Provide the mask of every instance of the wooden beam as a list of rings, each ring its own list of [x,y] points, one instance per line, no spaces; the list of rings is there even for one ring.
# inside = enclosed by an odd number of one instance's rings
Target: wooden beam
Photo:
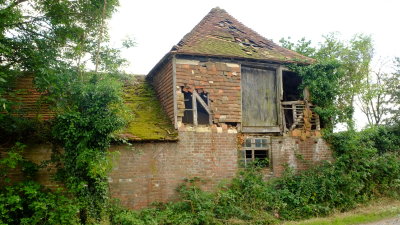
[[[279,133],[281,132],[281,128],[278,126],[274,127],[242,127],[242,132],[245,133]]]
[[[212,118],[212,114],[210,113],[209,113],[209,124],[212,125],[212,120],[213,122]],[[210,105],[209,94],[207,100],[207,104],[211,109]],[[211,113],[211,110],[210,111]]]
[[[276,67],[276,86],[277,96],[276,100],[278,119],[277,117],[278,123],[278,124],[280,127],[282,133],[284,130],[284,126],[283,128],[284,121],[283,123],[284,112],[280,103],[283,99],[283,89],[282,72],[282,68],[280,65],[277,69]]]
[[[174,116],[174,126],[176,130],[178,127],[177,117],[178,113],[177,105],[176,82],[176,57],[177,56],[173,55],[172,62],[172,73],[173,83],[172,81],[173,89],[173,98]]]
[[[204,101],[199,95],[196,90],[195,92],[194,90],[193,94],[197,100],[205,109],[209,115],[211,115],[211,111],[209,110],[208,106]]]
[[[198,119],[197,112],[197,104],[196,97],[195,95],[196,91],[197,90],[193,89],[192,96],[192,102],[193,118],[193,122],[194,126],[197,126],[198,124],[198,122],[197,117]]]

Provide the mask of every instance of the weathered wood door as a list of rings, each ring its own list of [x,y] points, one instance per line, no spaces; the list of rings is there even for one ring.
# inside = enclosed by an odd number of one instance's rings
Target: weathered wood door
[[[242,67],[241,83],[242,97],[242,123],[243,127],[274,127],[278,126],[277,103],[276,74],[275,70],[270,70],[247,67]]]

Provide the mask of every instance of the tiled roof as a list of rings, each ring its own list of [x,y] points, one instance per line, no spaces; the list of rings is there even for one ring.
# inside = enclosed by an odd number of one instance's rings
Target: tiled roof
[[[7,98],[14,102],[15,102],[13,112],[14,115],[26,118],[33,118],[41,120],[48,120],[54,117],[55,113],[50,110],[50,106],[46,99],[46,94],[37,91],[33,84],[34,76],[32,75],[25,75],[17,78],[14,84],[13,90],[9,92]]]
[[[177,140],[177,133],[171,121],[166,114],[161,105],[153,88],[144,78],[144,76],[136,76],[135,78],[125,82],[124,89],[124,99],[127,106],[132,114],[131,120],[127,127],[122,130],[118,135],[127,139],[132,140],[142,141]]]
[[[255,59],[276,62],[298,62],[309,63],[314,60],[290,50],[286,49],[263,37],[251,29],[242,24],[230,15],[224,10],[217,7],[212,9],[200,22],[199,24],[194,27],[192,31],[185,36],[171,51],[180,54],[215,56],[248,59]]]
[[[173,126],[171,121],[163,110],[152,87],[144,80],[144,76],[136,76],[136,78],[126,81],[124,87],[124,99],[127,106],[132,114],[132,118],[127,126],[116,135],[132,141],[150,141],[177,140],[177,134]],[[54,118],[55,112],[51,110],[50,105],[45,102],[45,94],[37,91],[33,83],[34,76],[28,75],[16,79],[14,89],[9,93],[8,98],[16,103],[16,113],[12,115],[27,118],[33,118],[41,120],[48,120]]]

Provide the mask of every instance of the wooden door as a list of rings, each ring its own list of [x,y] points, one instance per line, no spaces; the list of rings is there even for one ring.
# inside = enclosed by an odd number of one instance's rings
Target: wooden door
[[[247,67],[242,67],[241,83],[242,97],[242,123],[243,127],[274,127],[278,126],[277,103],[276,74],[275,70],[270,70]]]

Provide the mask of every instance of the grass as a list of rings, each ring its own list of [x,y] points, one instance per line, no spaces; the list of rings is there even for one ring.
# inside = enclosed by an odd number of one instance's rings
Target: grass
[[[295,222],[287,222],[282,225],[349,225],[367,223],[374,222],[393,217],[400,216],[400,200],[388,199],[384,198],[373,201],[366,205],[364,205],[348,212],[342,213],[336,213],[328,217],[324,218],[315,218],[307,220]]]

